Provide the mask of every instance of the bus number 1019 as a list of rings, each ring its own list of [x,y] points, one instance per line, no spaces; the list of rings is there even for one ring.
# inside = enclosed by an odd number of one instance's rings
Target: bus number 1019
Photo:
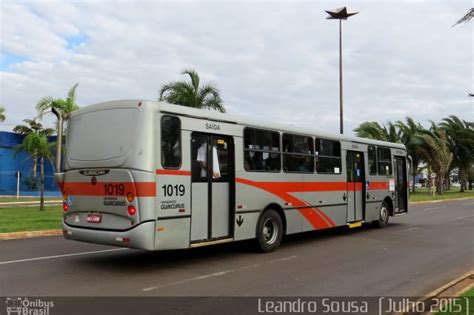
[[[163,185],[161,188],[163,189],[163,193],[165,197],[174,196],[183,196],[185,193],[185,186],[181,184],[182,185],[174,185],[168,184],[170,185]]]

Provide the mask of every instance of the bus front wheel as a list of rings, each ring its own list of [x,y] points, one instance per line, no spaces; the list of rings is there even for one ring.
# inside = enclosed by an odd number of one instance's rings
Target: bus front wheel
[[[379,211],[379,219],[375,221],[373,221],[374,225],[378,228],[383,228],[387,226],[389,218],[389,208],[386,202],[384,201]]]
[[[283,227],[282,220],[280,216],[277,211],[270,209],[264,212],[261,216],[258,222],[257,229],[257,244],[259,249],[264,252],[271,252],[277,249],[281,242],[283,235]]]

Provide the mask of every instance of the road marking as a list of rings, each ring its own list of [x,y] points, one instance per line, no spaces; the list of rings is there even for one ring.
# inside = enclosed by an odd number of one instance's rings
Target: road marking
[[[441,206],[437,207],[431,207],[423,209],[423,211],[428,211],[433,210],[446,208],[448,206]]]
[[[75,256],[87,255],[99,253],[111,252],[116,251],[126,250],[129,248],[116,248],[118,249],[113,249],[94,251],[75,253],[58,255],[48,256],[39,257],[22,259],[7,261],[2,261],[1,260],[0,265],[4,265],[22,262],[36,261],[41,260],[45,260],[59,258]]]
[[[418,227],[411,227],[409,228],[397,231],[391,232],[394,233],[400,233],[409,231],[414,230],[421,229]]]
[[[235,269],[231,269],[217,272],[200,276],[180,280],[168,283],[161,284],[154,286],[142,289],[142,291],[146,292],[166,287],[174,286],[194,281],[206,279],[216,277],[222,276],[227,274],[248,269],[257,268],[261,266],[275,263],[279,262],[288,261],[296,258],[296,256],[290,256],[281,258],[251,265],[240,267]]]
[[[449,222],[460,220],[467,218],[472,217],[474,216],[474,213],[473,215],[469,215],[455,218],[456,219],[449,220]]]

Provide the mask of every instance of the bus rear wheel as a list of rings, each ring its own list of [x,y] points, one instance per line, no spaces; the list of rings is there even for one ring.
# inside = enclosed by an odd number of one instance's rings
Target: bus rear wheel
[[[379,219],[375,221],[373,221],[373,224],[378,228],[383,228],[387,226],[389,218],[389,208],[386,202],[384,201],[379,211]]]
[[[264,252],[271,252],[277,249],[280,245],[283,235],[283,225],[282,220],[280,216],[277,211],[270,209],[264,212],[261,216],[258,222],[257,227],[257,244],[259,249]]]

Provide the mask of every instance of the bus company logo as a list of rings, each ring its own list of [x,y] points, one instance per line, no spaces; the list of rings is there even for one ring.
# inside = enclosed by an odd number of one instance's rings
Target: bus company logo
[[[54,307],[54,301],[49,301],[43,300],[38,298],[32,299],[17,297],[10,297],[5,299],[6,313],[8,315],[50,315],[50,309]]]
[[[111,171],[107,170],[81,170],[80,173],[81,174],[85,176],[100,176],[108,174]]]

